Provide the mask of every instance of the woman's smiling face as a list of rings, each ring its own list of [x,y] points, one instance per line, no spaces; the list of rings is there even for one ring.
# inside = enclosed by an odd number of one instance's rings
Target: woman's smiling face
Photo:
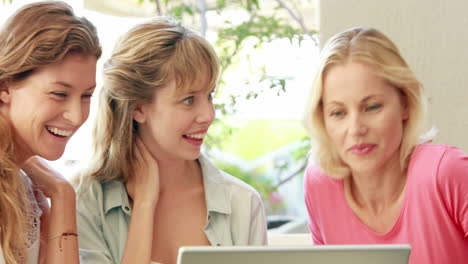
[[[215,117],[215,112],[212,97],[213,90],[208,85],[208,75],[202,71],[201,76],[207,76],[194,82],[188,92],[177,95],[176,82],[172,81],[166,86],[155,91],[154,97],[151,103],[142,104],[135,112],[134,119],[139,123],[138,128],[138,132],[143,141],[155,158],[159,160],[168,159],[194,160],[198,158],[200,154],[201,146],[209,128]]]
[[[88,117],[91,97],[96,86],[96,57],[77,53],[70,53],[62,61],[39,68],[23,80],[10,83],[5,85],[0,92],[0,107],[1,113],[12,125],[15,144],[15,153],[17,161],[21,162],[33,155],[38,155],[49,160],[55,160],[61,157],[65,149],[66,144],[70,138]]]

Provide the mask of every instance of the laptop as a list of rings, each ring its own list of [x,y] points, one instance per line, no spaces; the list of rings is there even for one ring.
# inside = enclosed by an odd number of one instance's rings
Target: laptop
[[[316,246],[312,245],[304,246],[245,246],[223,247],[200,246],[192,247],[180,247],[178,257],[178,264],[257,264],[261,263],[274,264],[362,264],[407,264],[411,249],[410,245],[404,244],[394,244],[390,245],[324,245]]]

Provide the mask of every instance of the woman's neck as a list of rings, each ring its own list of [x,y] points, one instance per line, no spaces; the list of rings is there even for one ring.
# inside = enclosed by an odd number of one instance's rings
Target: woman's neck
[[[13,150],[14,154],[14,161],[17,166],[20,166],[24,164],[29,158],[33,156],[34,155],[27,153],[29,152],[19,146],[22,144],[17,144],[15,140],[13,140],[14,148]]]
[[[159,173],[160,179],[160,190],[163,191],[186,186],[194,185],[202,183],[201,170],[200,166],[197,160],[172,160],[170,161],[167,160],[163,161],[158,161]]]
[[[10,139],[13,145],[13,160],[17,166],[21,166],[27,160],[34,155],[24,147],[26,144],[22,142],[18,142],[19,138],[15,136],[15,132],[10,121],[7,116],[8,116],[6,112],[8,110],[4,107],[0,107],[0,122],[2,122],[2,126],[5,125],[7,129],[11,131],[6,131],[3,133],[10,134]]]
[[[406,181],[406,174],[404,170],[402,170],[399,162],[398,155],[387,165],[378,171],[360,172],[353,171],[351,177],[345,180],[351,199],[353,199],[357,206],[368,209],[377,214],[383,210],[393,206],[401,201],[404,192]]]

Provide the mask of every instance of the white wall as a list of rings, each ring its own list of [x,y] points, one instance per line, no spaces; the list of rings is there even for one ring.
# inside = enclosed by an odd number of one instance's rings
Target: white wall
[[[430,99],[429,111],[430,115],[429,123],[435,125],[440,131],[434,142],[455,145],[468,152],[468,10],[468,0],[321,0],[320,5],[320,40],[322,44],[334,34],[354,26],[362,26],[375,27],[391,38],[399,48],[403,55],[425,87],[426,93]]]

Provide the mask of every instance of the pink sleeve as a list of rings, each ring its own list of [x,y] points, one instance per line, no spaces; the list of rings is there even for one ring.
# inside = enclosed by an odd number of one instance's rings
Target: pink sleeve
[[[442,158],[437,174],[438,188],[441,196],[445,203],[446,207],[454,222],[463,233],[465,238],[468,238],[468,156],[460,150],[454,147],[449,147]]]
[[[317,172],[313,165],[308,165],[308,166],[305,172],[304,183],[304,190],[305,202],[307,209],[309,218],[308,219],[308,225],[311,232],[312,238],[313,243],[317,245],[323,245],[324,243],[320,230],[320,221],[317,215],[316,208],[314,207],[318,206],[317,200],[313,198],[316,196],[314,187],[317,187],[316,185],[314,186],[314,173],[318,173]]]

